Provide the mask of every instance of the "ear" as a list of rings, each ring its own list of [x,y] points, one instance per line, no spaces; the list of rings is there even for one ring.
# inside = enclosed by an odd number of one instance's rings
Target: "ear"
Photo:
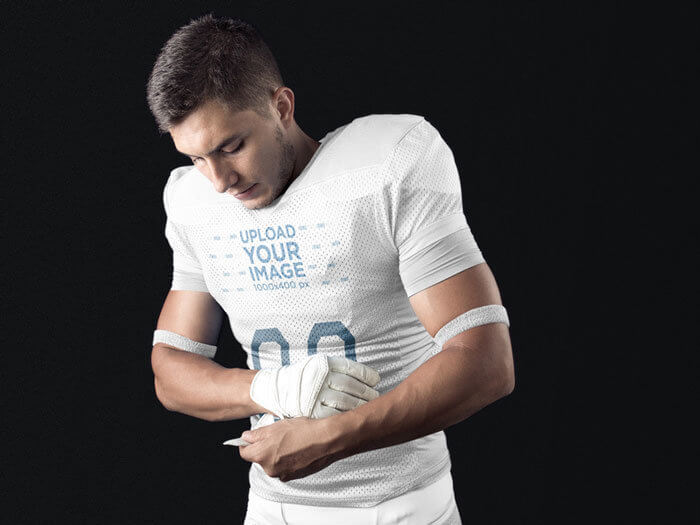
[[[273,104],[282,123],[285,128],[289,126],[294,120],[295,97],[293,91],[289,88],[285,86],[280,86],[275,92],[273,96]]]

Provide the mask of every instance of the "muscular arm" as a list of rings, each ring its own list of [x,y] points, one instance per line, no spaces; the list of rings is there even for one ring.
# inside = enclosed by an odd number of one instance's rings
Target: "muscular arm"
[[[167,410],[179,412],[209,421],[238,419],[266,411],[252,401],[249,394],[250,384],[257,371],[245,369],[223,367],[207,357],[174,348],[159,342],[153,348],[151,356],[156,396]],[[216,345],[224,313],[208,292],[171,290],[166,298],[157,323],[157,329],[168,330],[202,343]]]
[[[446,342],[442,350],[419,367],[393,390],[356,409],[324,421],[331,448],[339,459],[361,452],[402,443],[446,428],[465,419],[482,408],[511,392],[514,387],[514,369],[508,327],[501,322],[473,328],[459,334]],[[432,337],[445,324],[465,311],[488,304],[502,304],[494,277],[485,262],[466,270],[411,297],[410,301],[418,317]]]
[[[245,460],[259,463],[268,475],[287,481],[309,475],[340,459],[362,452],[398,444],[444,429],[464,419],[513,390],[514,380],[512,353],[508,329],[502,322],[471,328],[447,341],[440,352],[421,365],[393,390],[352,410],[326,419],[314,420],[299,418],[283,420],[263,428],[244,432],[242,437],[251,444],[240,449],[240,455]],[[432,336],[445,324],[466,311],[489,304],[501,304],[497,286],[488,266],[483,262],[412,296],[410,301],[418,317]]]

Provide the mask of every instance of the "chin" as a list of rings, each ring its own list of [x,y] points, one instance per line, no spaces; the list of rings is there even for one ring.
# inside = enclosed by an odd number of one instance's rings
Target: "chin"
[[[245,206],[249,209],[257,209],[264,208],[270,205],[277,197],[270,198],[268,195],[257,197],[259,198],[255,200],[247,201],[243,202],[248,206]]]
[[[244,204],[249,210],[251,210],[263,208],[269,205],[271,203],[261,200],[257,200],[255,201],[245,201]]]

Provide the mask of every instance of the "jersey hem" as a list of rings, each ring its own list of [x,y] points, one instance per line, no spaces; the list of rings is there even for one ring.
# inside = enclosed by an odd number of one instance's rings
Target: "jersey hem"
[[[261,498],[278,503],[282,503],[306,505],[325,507],[356,507],[367,508],[375,506],[385,501],[399,496],[407,492],[427,485],[441,478],[446,472],[450,471],[451,466],[449,450],[442,459],[437,463],[435,468],[427,471],[425,475],[415,479],[392,492],[385,495],[380,500],[366,500],[358,498],[344,499],[342,505],[335,502],[329,506],[327,500],[319,500],[315,498],[296,496],[295,497],[277,494],[273,495],[278,499],[273,499],[264,496],[258,492],[251,485],[250,489],[255,495]]]

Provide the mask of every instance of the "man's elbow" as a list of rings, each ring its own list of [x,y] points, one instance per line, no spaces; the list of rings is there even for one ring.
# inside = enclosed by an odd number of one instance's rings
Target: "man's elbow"
[[[154,388],[156,397],[163,407],[170,411],[176,411],[174,406],[169,402],[163,391],[162,385],[159,382],[157,376],[154,376]]]
[[[503,373],[501,384],[500,393],[501,393],[499,397],[504,397],[510,395],[513,391],[515,387],[515,377],[514,372],[512,364],[509,369]]]
[[[510,395],[513,391],[515,387],[515,382],[514,365],[512,357],[512,353],[509,348],[507,353],[508,355],[502,362],[498,368],[498,372],[494,376],[494,380],[492,383],[492,393],[494,397],[494,401],[503,397]]]
[[[153,347],[151,357],[151,364],[154,377],[154,388],[156,397],[163,407],[170,411],[176,411],[176,409],[168,399],[164,390],[163,385],[159,380],[159,374],[162,374],[163,360],[166,359],[169,349],[159,344],[158,344]]]

